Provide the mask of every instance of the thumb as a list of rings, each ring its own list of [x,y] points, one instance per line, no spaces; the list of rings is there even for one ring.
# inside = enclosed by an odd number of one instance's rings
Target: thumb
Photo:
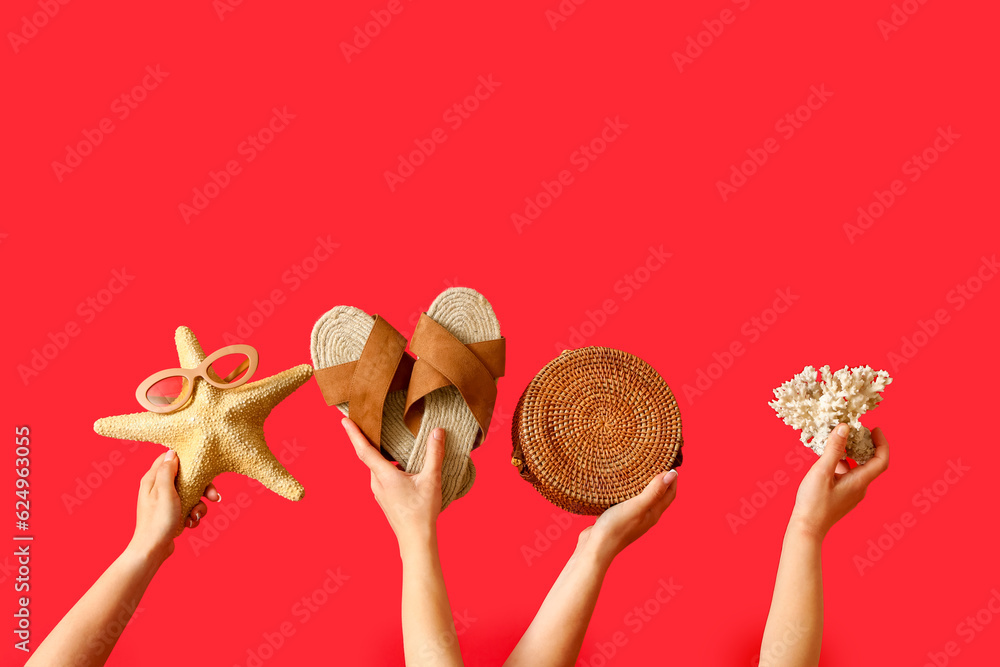
[[[646,487],[640,495],[644,500],[644,504],[649,507],[655,506],[669,496],[672,500],[671,491],[675,496],[677,486],[676,482],[678,475],[677,470],[671,469],[665,473],[656,475],[648,482]]]
[[[446,434],[444,428],[434,428],[428,437],[424,462],[421,474],[425,472],[432,475],[440,475],[441,473],[445,451],[445,442]]]
[[[845,422],[837,426],[828,436],[823,454],[820,460],[820,465],[826,470],[832,474],[836,471],[837,464],[842,460],[846,453],[847,437],[850,431],[850,427]]]
[[[162,460],[156,472],[153,486],[155,491],[160,492],[175,492],[174,487],[174,480],[177,474],[179,467],[179,460],[174,450],[168,450]]]

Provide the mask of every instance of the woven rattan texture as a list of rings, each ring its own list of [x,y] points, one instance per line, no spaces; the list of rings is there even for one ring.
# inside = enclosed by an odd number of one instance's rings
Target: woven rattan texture
[[[545,366],[527,387],[516,408],[512,432],[514,454],[512,462],[543,496],[557,506],[575,514],[597,515],[615,504],[639,494],[652,476],[679,464],[682,440],[680,411],[672,391],[656,370],[639,358],[619,350],[600,346],[566,351]]]

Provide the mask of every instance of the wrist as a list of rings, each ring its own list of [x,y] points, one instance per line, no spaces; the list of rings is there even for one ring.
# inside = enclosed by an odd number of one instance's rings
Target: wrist
[[[576,549],[571,559],[585,562],[603,571],[607,571],[620,550],[613,545],[599,533],[595,534],[592,528],[581,533]]]
[[[793,514],[789,521],[786,531],[786,539],[791,538],[818,544],[822,544],[829,529],[824,529],[815,522]]]
[[[408,530],[397,535],[397,539],[401,556],[404,560],[408,557],[424,553],[435,552],[438,546],[436,530],[436,524],[420,527],[409,527]]]
[[[172,552],[172,542],[165,546],[153,545],[149,545],[133,540],[127,545],[122,554],[122,559],[139,568],[145,570],[157,570],[169,556]]]

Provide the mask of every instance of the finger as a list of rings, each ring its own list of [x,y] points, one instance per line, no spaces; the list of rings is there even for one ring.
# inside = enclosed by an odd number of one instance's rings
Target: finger
[[[872,433],[872,439],[875,446],[875,451],[873,456],[868,462],[853,469],[850,473],[851,477],[857,478],[866,485],[871,483],[877,477],[887,470],[889,463],[889,446],[885,437],[880,428],[876,428]]]
[[[655,476],[650,481],[642,492],[648,508],[656,508],[660,506],[664,508],[672,501],[676,494],[678,471],[674,469]]]
[[[666,488],[665,492],[658,496],[655,502],[648,508],[650,517],[652,518],[654,523],[658,522],[661,516],[676,498],[678,485],[678,475],[676,470],[666,472],[658,486]]]
[[[155,477],[155,471],[159,464],[159,459],[157,459],[151,467],[142,477],[140,481],[140,493],[147,494],[151,491],[153,485],[153,481]]]
[[[426,474],[432,476],[440,476],[442,468],[445,451],[445,440],[446,436],[444,428],[434,428],[428,437],[426,445],[426,452],[423,467],[419,474]]]
[[[376,475],[391,473],[395,468],[391,463],[381,456],[378,450],[374,447],[356,424],[348,418],[343,418],[342,423],[353,445],[358,456],[365,465]]]
[[[221,495],[216,488],[212,482],[206,488],[204,495],[204,497],[214,502],[221,502]]]
[[[847,436],[851,428],[846,424],[839,424],[829,435],[826,442],[824,451],[818,463],[823,469],[832,474],[836,471],[838,463],[842,460],[846,453]]]
[[[192,509],[189,515],[195,524],[199,521],[206,516],[208,510],[207,505],[203,502],[198,502]]]
[[[174,486],[174,480],[178,471],[179,465],[179,461],[174,450],[168,450],[163,456],[156,470],[153,486],[153,491],[159,491],[176,493]]]
[[[140,490],[148,495],[152,490],[156,473],[166,453],[166,452],[156,457],[150,467],[140,480]]]

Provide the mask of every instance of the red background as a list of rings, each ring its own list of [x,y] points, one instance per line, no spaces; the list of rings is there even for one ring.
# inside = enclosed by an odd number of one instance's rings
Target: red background
[[[992,665],[1000,647],[1000,621],[968,636],[957,626],[986,605],[997,576],[994,470],[1000,462],[989,416],[995,413],[997,281],[988,281],[960,308],[956,290],[997,252],[996,191],[995,6],[926,2],[885,40],[877,22],[891,19],[893,3],[689,2],[682,7],[588,1],[553,29],[546,16],[557,0],[515,3],[409,2],[349,63],[340,49],[385,1],[287,6],[248,0],[222,15],[206,0],[169,7],[120,2],[66,4],[25,43],[4,47],[6,213],[0,230],[5,309],[6,422],[32,428],[33,638],[38,643],[127,543],[133,527],[136,482],[161,448],[96,436],[94,419],[136,410],[133,389],[149,372],[176,365],[173,330],[188,324],[211,352],[276,288],[286,299],[244,339],[260,351],[262,377],[307,361],[312,322],[333,305],[349,304],[380,313],[407,334],[417,314],[448,284],[472,285],[491,299],[509,343],[508,362],[489,439],[474,457],[479,473],[474,490],[440,518],[441,552],[454,611],[473,620],[460,638],[467,665],[499,664],[520,637],[588,521],[579,518],[561,535],[551,507],[516,475],[510,463],[510,413],[530,378],[608,298],[616,310],[582,342],[623,348],[652,362],[679,395],[687,441],[677,500],[655,529],[621,555],[606,580],[580,659],[584,665],[603,665],[600,646],[621,630],[628,640],[606,664],[752,665],[759,646],[783,532],[800,474],[785,457],[802,446],[767,405],[772,389],[808,364],[886,367],[895,379],[868,425],[881,425],[892,445],[892,467],[826,542],[824,665],[923,665],[950,640],[961,648],[951,665]],[[265,426],[272,449],[293,441],[304,450],[288,467],[308,491],[300,504],[262,493],[236,474],[217,479],[227,504],[246,491],[254,501],[196,557],[187,534],[154,581],[109,664],[246,664],[268,634],[290,619],[297,631],[264,665],[402,663],[397,546],[333,412],[311,382],[278,406]],[[383,174],[439,126],[448,138],[393,192]],[[565,168],[575,179],[533,223],[517,231],[511,217]],[[780,148],[725,202],[716,185],[771,136]],[[351,578],[306,624],[291,613],[294,603],[320,586],[329,567]],[[52,166],[106,117],[115,129],[60,182]],[[233,159],[241,172],[187,224],[178,209]],[[844,227],[897,178],[907,187],[883,215],[853,240]],[[736,18],[680,72],[672,56],[726,9]],[[961,137],[914,183],[902,167],[948,127]],[[734,535],[727,518],[780,470],[791,477]],[[275,106],[296,116],[251,163],[237,147],[268,123]],[[608,116],[629,126],[581,173],[571,155],[598,135]],[[169,75],[122,121],[111,104],[158,65]],[[637,632],[625,615],[653,597],[662,577],[684,587]],[[70,514],[64,499],[116,450],[125,460]],[[442,115],[475,91],[480,75],[501,85],[455,130]],[[294,290],[282,277],[315,250],[319,236],[340,247]],[[788,139],[774,123],[808,101],[812,85],[832,94]],[[81,328],[36,376],[18,373],[70,321]],[[618,283],[645,263],[651,245],[673,255],[628,298]],[[122,266],[135,278],[91,319],[79,304],[99,295]],[[971,468],[934,503],[915,504],[914,496],[943,478],[950,459]],[[904,364],[894,357],[938,308],[949,318]],[[3,31],[19,32],[38,4],[19,0],[4,4]],[[764,331],[753,325],[786,287],[799,299]],[[11,574],[4,569],[0,605],[8,626],[15,602]],[[892,547],[861,575],[856,562],[881,538]],[[721,375],[709,365],[735,341],[745,349]],[[683,388],[711,369],[717,377],[700,397],[685,399]],[[917,522],[896,540],[884,529],[908,510]],[[525,552],[547,528],[557,538],[528,564]],[[13,505],[12,446],[5,464],[3,502]],[[24,660],[8,636],[0,652],[11,665]]]

